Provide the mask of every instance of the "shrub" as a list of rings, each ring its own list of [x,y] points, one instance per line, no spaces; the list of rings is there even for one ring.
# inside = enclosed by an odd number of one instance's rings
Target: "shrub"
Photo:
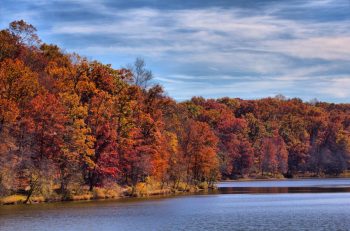
[[[105,190],[102,188],[95,187],[93,190],[93,197],[96,199],[105,199],[106,197]]]
[[[148,195],[148,191],[146,183],[142,182],[140,182],[136,184],[135,189],[135,193],[134,191],[135,196],[142,196],[140,197],[146,196]]]
[[[207,190],[208,188],[209,187],[207,182],[202,182],[198,184],[198,188],[203,190]]]
[[[22,203],[26,200],[26,196],[22,195],[12,195],[10,196],[4,197],[0,199],[0,204],[5,204],[3,205],[10,204],[15,204]]]
[[[188,189],[188,185],[187,184],[183,182],[179,182],[176,187],[176,190],[181,191],[187,191]]]

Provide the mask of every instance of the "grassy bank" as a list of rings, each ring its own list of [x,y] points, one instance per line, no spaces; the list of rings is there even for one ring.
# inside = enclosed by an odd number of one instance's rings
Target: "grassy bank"
[[[187,193],[193,193],[202,191],[206,191],[209,188],[207,183],[201,183],[195,186],[180,182],[174,187],[169,186],[165,186],[158,182],[149,182],[143,183],[144,182],[136,184],[134,187],[128,186],[122,187],[116,184],[112,186],[101,188],[103,187],[96,187],[90,192],[87,187],[83,188],[75,189],[71,190],[69,194],[64,196],[57,193],[56,194],[54,189],[52,193],[44,195],[39,193],[30,197],[27,201],[27,195],[18,193],[11,195],[0,197],[0,205],[32,204],[49,202],[70,201],[95,200],[114,199],[132,197],[149,197],[163,195],[173,195]]]

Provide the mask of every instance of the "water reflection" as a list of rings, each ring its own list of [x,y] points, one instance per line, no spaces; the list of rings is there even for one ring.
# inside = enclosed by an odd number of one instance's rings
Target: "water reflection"
[[[273,180],[267,180],[245,181],[231,181],[221,182],[216,185],[220,188],[227,187],[307,187],[311,188],[316,187],[326,187],[331,188],[335,187],[340,188],[350,187],[350,178],[326,178],[324,179],[295,179]]]
[[[266,194],[227,194],[205,195],[194,195],[179,197],[133,201],[125,201],[121,203],[116,201],[107,201],[79,203],[67,203],[47,204],[28,206],[9,206],[4,209],[0,207],[0,231],[16,231],[20,230],[33,231],[39,230],[58,231],[64,230],[69,231],[106,231],[128,231],[132,230],[143,231],[184,230],[188,231],[205,230],[300,230],[316,231],[323,230],[349,230],[350,224],[350,193],[292,193]]]
[[[217,184],[218,189],[216,193],[227,194],[257,194],[280,193],[333,193],[350,192],[350,179],[346,178],[338,178],[336,179],[292,179],[272,181],[267,180],[247,181],[233,181],[221,182]]]
[[[186,195],[173,197],[145,198],[132,198],[115,201],[103,201],[52,203],[35,205],[24,205],[0,207],[0,231],[34,230],[67,231],[105,230],[110,231],[120,230],[125,231],[135,230],[140,231],[187,230],[185,231],[208,230],[307,230],[312,231],[327,230],[349,230],[350,224],[350,179],[313,179],[309,180],[252,181],[240,181],[222,182],[218,184],[219,189],[212,193],[204,193],[200,195]]]
[[[346,192],[350,192],[350,188],[348,187],[340,188],[342,187],[220,187],[222,188],[218,188],[218,193],[223,194],[257,194],[278,193],[325,193],[330,192],[335,193]]]

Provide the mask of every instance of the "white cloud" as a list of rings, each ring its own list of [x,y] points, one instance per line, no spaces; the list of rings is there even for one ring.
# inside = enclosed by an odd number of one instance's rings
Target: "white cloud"
[[[65,24],[58,23],[50,30],[55,34],[62,34],[87,35],[96,34],[114,36],[125,43],[117,48],[101,45],[100,52],[108,52],[108,50],[132,52],[132,50],[153,50],[154,55],[167,52],[189,52],[197,54],[207,53],[209,59],[211,53],[222,54],[223,58],[227,52],[234,54],[235,49],[247,49],[268,52],[273,52],[298,58],[310,58],[329,60],[350,60],[350,21],[344,22],[323,23],[286,20],[267,15],[263,16],[242,16],[238,10],[213,8],[209,9],[179,10],[160,10],[144,8],[116,12],[103,9],[116,19],[108,23],[87,23]],[[88,50],[96,50],[94,45]]]
[[[323,83],[319,83],[318,89],[319,93],[328,95],[335,98],[339,98],[344,99],[350,97],[350,90],[349,92],[350,86],[350,76],[346,77],[340,78],[327,79],[326,81],[325,79]]]
[[[170,93],[177,98],[185,98],[191,95],[207,95],[212,96],[229,94],[248,95],[246,94],[260,95],[299,91],[313,96],[320,93],[339,98],[348,97],[344,87],[350,82],[345,79],[333,80],[328,89],[320,85],[320,90],[310,89],[313,83],[319,81],[323,84],[329,77],[324,77],[323,72],[335,71],[340,67],[333,62],[343,61],[350,61],[350,21],[318,22],[309,22],[283,19],[272,15],[253,15],[242,16],[242,12],[238,10],[214,8],[206,9],[176,10],[162,10],[144,8],[128,10],[121,12],[112,12],[105,8],[109,15],[114,15],[116,21],[112,21],[107,25],[102,24],[80,23],[73,25],[58,24],[52,28],[52,32],[58,34],[79,34],[83,35],[98,34],[113,35],[123,43],[116,45],[95,44],[79,50],[83,53],[103,54],[110,53],[135,55],[142,54],[156,60],[167,60],[179,66],[193,63],[206,67],[211,71],[225,70],[245,73],[249,72],[261,76],[252,78],[245,76],[223,75],[219,73],[206,76],[181,74],[157,78],[160,82],[164,84]],[[290,58],[305,60],[323,60],[330,63],[316,64],[309,66],[295,64]],[[321,1],[316,6],[328,5],[331,1]],[[214,81],[220,87],[213,87],[209,80]],[[231,84],[221,82],[232,79]],[[341,90],[334,91],[337,87]],[[312,3],[309,7],[315,7]]]
[[[321,94],[337,98],[350,97],[346,90],[349,86],[349,78],[342,76],[346,72],[350,72],[349,66],[344,63],[350,62],[350,17],[340,20],[311,20],[283,17],[283,12],[295,10],[307,10],[315,15],[320,10],[349,7],[349,2],[338,0],[300,1],[298,5],[281,2],[272,4],[258,12],[253,10],[238,8],[200,8],[176,10],[172,9],[140,8],[117,9],[105,6],[104,1],[82,0],[73,0],[84,10],[108,16],[108,20],[93,19],[53,21],[49,31],[44,31],[47,36],[77,39],[82,38],[83,42],[69,46],[69,41],[62,41],[64,47],[71,51],[95,57],[119,57],[133,57],[141,55],[154,62],[161,66],[171,67],[171,73],[159,76],[157,80],[164,84],[173,97],[182,98],[194,95],[250,95],[263,96],[278,93],[293,92],[312,96]],[[47,2],[39,0],[40,5],[44,9]],[[36,17],[37,12],[31,12],[28,17]],[[317,84],[317,89],[313,88],[311,84]],[[96,35],[101,38],[94,42]],[[71,9],[62,9],[69,13]],[[120,61],[111,59],[111,63]],[[118,63],[119,66],[125,63]]]
[[[299,58],[315,59],[332,60],[345,60],[350,61],[350,34],[348,35],[339,36],[317,37],[306,38],[300,39],[271,41],[264,43],[268,50],[273,51],[292,56]]]

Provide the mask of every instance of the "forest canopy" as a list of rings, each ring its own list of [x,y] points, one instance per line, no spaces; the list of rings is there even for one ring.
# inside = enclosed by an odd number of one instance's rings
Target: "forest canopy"
[[[280,96],[255,100],[244,100],[235,98],[206,99],[194,96],[190,101],[178,102],[165,94],[162,86],[151,83],[152,71],[145,69],[143,60],[139,59],[133,65],[123,69],[116,69],[96,61],[91,61],[76,54],[68,54],[56,45],[43,43],[36,33],[35,27],[21,20],[10,23],[9,27],[0,31],[0,195],[9,195],[20,192],[44,195],[55,193],[65,198],[75,193],[80,186],[91,190],[113,184],[132,188],[150,181],[158,182],[161,188],[166,187],[179,188],[181,184],[197,186],[205,182],[209,185],[220,179],[243,177],[278,177],[340,175],[350,167],[350,104],[337,104],[321,102],[304,102],[298,98],[288,99]]]

